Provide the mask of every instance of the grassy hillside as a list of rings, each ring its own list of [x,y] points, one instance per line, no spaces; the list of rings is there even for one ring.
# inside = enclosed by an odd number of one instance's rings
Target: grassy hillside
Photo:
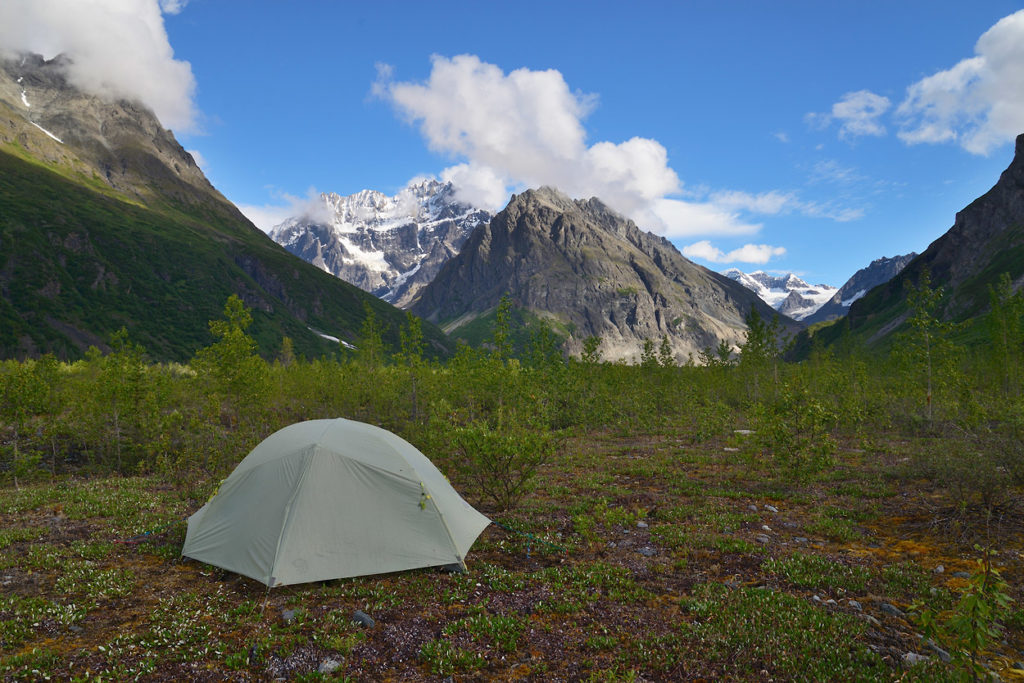
[[[338,345],[320,337],[309,329],[352,342],[357,336],[368,305],[385,326],[385,339],[396,345],[404,313],[288,254],[245,220],[229,205],[211,201],[182,204],[167,200],[145,207],[26,159],[6,147],[0,150],[0,347],[0,357],[21,357],[51,352],[62,358],[79,358],[90,344],[102,347],[111,333],[122,327],[156,359],[183,360],[212,341],[206,322],[218,317],[229,295],[238,294],[254,312],[252,332],[265,356],[275,355],[284,336],[292,337],[296,353],[313,357],[338,351]],[[425,325],[429,354],[447,354],[450,343],[436,327]]]

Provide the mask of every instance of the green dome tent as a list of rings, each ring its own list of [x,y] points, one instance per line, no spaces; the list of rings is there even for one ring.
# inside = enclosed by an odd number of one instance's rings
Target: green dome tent
[[[182,555],[253,578],[270,587],[314,581],[456,564],[464,568],[465,554],[490,521],[463,500],[434,465],[412,445],[385,429],[345,419],[325,419],[296,423],[274,433],[252,450],[221,485],[218,492],[189,519]]]

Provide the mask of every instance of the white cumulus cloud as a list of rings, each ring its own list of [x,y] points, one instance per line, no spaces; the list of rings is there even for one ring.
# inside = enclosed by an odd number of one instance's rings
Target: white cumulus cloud
[[[867,90],[861,90],[844,94],[832,107],[832,117],[840,121],[839,137],[844,138],[867,135],[874,136],[880,136],[885,134],[886,130],[879,120],[882,115],[890,108],[890,99]]]
[[[688,258],[702,260],[714,263],[748,263],[763,264],[775,257],[785,255],[786,248],[762,244],[747,244],[728,252],[724,252],[707,240],[702,240],[682,248],[682,254]]]
[[[431,74],[425,83],[394,81],[391,66],[379,65],[373,92],[392,104],[409,122],[418,126],[430,149],[459,161],[440,175],[455,184],[459,198],[496,211],[506,204],[510,191],[551,184],[574,197],[596,196],[643,227],[672,237],[702,234],[745,234],[757,231],[761,226],[744,221],[736,210],[709,203],[690,202],[677,198],[683,186],[676,172],[669,166],[667,150],[656,140],[639,136],[619,143],[607,141],[588,143],[583,121],[596,105],[597,97],[572,91],[558,70],[517,69],[509,73],[470,54],[450,58],[433,56]]]
[[[0,51],[8,54],[22,52],[38,53],[49,59],[61,53],[70,58],[66,76],[72,84],[88,92],[107,98],[136,99],[152,109],[164,126],[180,132],[195,130],[197,115],[195,100],[196,83],[189,62],[176,60],[165,29],[162,11],[173,14],[181,11],[188,0],[1,0],[0,5]]]
[[[986,154],[1024,131],[1024,9],[1000,20],[980,37],[975,46],[975,56],[963,60],[950,68],[921,79],[908,88],[906,97],[896,112],[902,123],[898,136],[907,144],[957,142],[970,153]]]
[[[805,115],[804,119],[808,126],[816,130],[825,130],[835,121],[839,121],[839,137],[845,139],[866,135],[881,136],[885,134],[886,130],[880,119],[891,106],[890,99],[867,90],[845,93],[832,107],[830,113],[821,113],[811,112]]]

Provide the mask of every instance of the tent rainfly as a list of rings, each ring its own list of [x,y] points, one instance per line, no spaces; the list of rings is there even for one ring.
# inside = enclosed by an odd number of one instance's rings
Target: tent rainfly
[[[243,459],[206,504],[190,517],[182,555],[259,580],[269,587],[454,564],[464,567],[465,554],[490,521],[464,501],[430,460],[409,443],[389,431],[370,425],[341,418],[306,421],[287,426],[265,439]]]

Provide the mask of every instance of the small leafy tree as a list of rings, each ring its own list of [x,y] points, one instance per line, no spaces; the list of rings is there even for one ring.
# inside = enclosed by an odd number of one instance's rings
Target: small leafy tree
[[[1003,273],[995,286],[989,285],[990,310],[987,316],[988,328],[993,351],[992,356],[996,372],[1000,377],[1000,383],[1003,394],[1009,396],[1019,395],[1021,383],[1021,356],[1024,351],[1024,297],[1019,291],[1014,292],[1009,273]]]
[[[645,338],[641,350],[640,363],[641,367],[647,368],[658,367],[658,359],[655,352],[654,342],[648,338]]]
[[[556,451],[557,439],[548,430],[526,423],[503,410],[499,415],[495,427],[479,420],[456,428],[448,433],[455,455],[455,466],[463,479],[474,482],[477,487],[482,501],[489,501],[499,510],[504,511],[515,507],[527,493],[533,489],[538,469],[552,458]]]
[[[124,472],[126,451],[136,460],[140,433],[145,420],[146,386],[145,378],[147,366],[144,347],[130,341],[126,328],[122,327],[110,337],[111,352],[100,360],[98,393],[103,405],[103,412],[109,416],[110,441],[114,448],[114,464],[117,472]]]
[[[933,288],[929,270],[923,269],[916,285],[910,284],[907,299],[910,315],[908,319],[910,331],[902,336],[903,345],[899,350],[907,366],[914,372],[923,374],[925,414],[927,420],[931,423],[934,413],[934,392],[937,383],[945,385],[951,374],[951,347],[947,338],[951,326],[938,318],[938,309],[943,293],[941,288]]]
[[[783,386],[777,399],[771,402],[756,403],[753,412],[753,425],[756,433],[755,442],[792,476],[800,480],[821,471],[833,464],[836,444],[831,435],[837,419],[835,413],[802,386],[788,384]]]
[[[293,340],[287,336],[282,337],[281,349],[278,356],[278,362],[284,367],[290,367],[295,361]]]
[[[395,356],[397,361],[409,367],[415,367],[423,363],[424,338],[422,328],[422,320],[407,310],[406,315],[406,323],[400,331],[401,352]]]
[[[383,337],[383,328],[373,309],[368,302],[364,302],[364,318],[361,325],[357,350],[357,362],[367,369],[376,369],[383,366],[385,355]]]
[[[658,362],[663,367],[671,367],[675,366],[675,358],[670,344],[667,335],[663,335],[658,351]]]
[[[492,338],[493,349],[492,354],[496,360],[504,362],[511,356],[511,324],[512,302],[507,294],[502,296],[496,310],[495,319],[495,325]]]
[[[251,312],[237,295],[232,294],[226,301],[222,319],[210,320],[209,328],[218,341],[196,353],[193,363],[199,374],[199,382],[211,385],[215,395],[224,399],[241,415],[262,404],[269,388],[267,365],[256,353],[256,341],[245,332],[253,321]]]
[[[0,417],[13,428],[13,438],[11,444],[11,459],[14,482],[17,489],[19,474],[23,479],[34,471],[40,460],[39,454],[21,448],[29,424],[33,417],[45,409],[49,390],[48,386],[37,362],[27,361],[23,363],[13,362],[6,364],[6,368],[0,377]]]
[[[999,622],[1008,616],[1012,599],[1008,593],[1009,586],[992,563],[993,551],[976,545],[975,549],[982,553],[982,558],[976,561],[979,568],[971,575],[968,585],[952,609],[940,611],[924,608],[923,603],[915,603],[911,611],[916,614],[925,636],[937,640],[948,648],[955,664],[962,668],[975,682],[987,676],[987,671],[980,661],[981,655],[989,646],[1002,638]]]
[[[584,364],[593,365],[601,362],[602,354],[600,348],[603,340],[598,336],[589,336],[583,340],[583,348],[581,356],[581,360]]]
[[[746,339],[740,346],[739,366],[745,373],[751,385],[753,400],[761,400],[761,384],[767,382],[769,374],[774,388],[779,382],[779,366],[782,343],[782,330],[777,316],[766,322],[757,311],[753,304],[745,320],[747,327]]]

